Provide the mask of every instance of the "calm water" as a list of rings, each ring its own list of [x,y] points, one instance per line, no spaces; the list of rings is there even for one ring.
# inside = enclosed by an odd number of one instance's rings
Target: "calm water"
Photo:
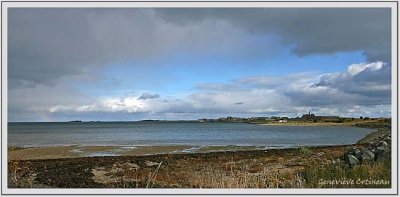
[[[327,145],[350,144],[354,143],[374,130],[351,127],[337,127],[331,126],[327,127],[313,126],[271,126],[235,123],[191,123],[135,122],[99,122],[97,123],[8,123],[8,144],[16,146],[46,146],[69,145],[126,145],[130,146],[141,145],[195,145],[199,146],[208,145],[248,145],[272,147],[286,147],[306,145]]]

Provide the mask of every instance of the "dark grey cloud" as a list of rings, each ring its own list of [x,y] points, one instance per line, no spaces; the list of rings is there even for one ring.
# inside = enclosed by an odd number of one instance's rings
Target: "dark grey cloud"
[[[379,114],[390,114],[390,109],[382,106],[391,106],[391,66],[382,62],[373,62],[371,63],[365,63],[349,65],[348,70],[341,72],[324,74],[319,76],[314,73],[301,73],[282,77],[260,76],[247,77],[234,80],[226,84],[220,83],[202,84],[198,86],[201,93],[196,94],[195,98],[203,103],[212,103],[216,101],[215,106],[223,106],[223,103],[232,98],[240,98],[245,101],[243,111],[251,109],[266,109],[263,111],[285,111],[289,113],[294,113],[300,110],[306,111],[311,108],[313,108],[322,113],[328,114],[329,110],[324,110],[320,111],[319,109],[330,109],[331,114],[352,114],[348,110],[358,111],[362,115],[361,109]],[[253,105],[247,105],[248,102]]]
[[[125,120],[153,118],[158,119],[194,119],[204,117],[233,116],[254,116],[258,115],[267,116],[273,115],[292,116],[298,116],[311,110],[315,113],[322,115],[361,116],[390,116],[391,110],[390,94],[391,84],[389,80],[383,79],[388,71],[389,66],[381,62],[351,64],[346,71],[335,73],[329,73],[318,76],[310,73],[306,73],[280,77],[260,76],[247,77],[230,81],[229,83],[221,83],[203,84],[192,93],[187,95],[162,97],[157,94],[144,93],[140,97],[131,95],[106,97],[89,100],[78,93],[67,97],[62,97],[62,89],[51,87],[41,88],[37,87],[33,88],[26,87],[26,90],[12,91],[11,96],[19,99],[11,100],[12,105],[9,109],[14,111],[9,118],[30,120],[33,118],[28,116],[29,112],[35,112],[38,120],[51,120],[60,116],[62,120],[71,117],[81,117],[87,120],[97,117],[102,120],[107,120],[111,114],[118,114],[118,116],[112,116],[112,120],[117,117]],[[52,102],[48,102],[38,95],[45,95],[52,98]],[[377,79],[371,82],[368,78]],[[66,117],[62,117],[65,112]]]
[[[378,106],[390,104],[390,92],[391,72],[390,57],[391,49],[390,8],[270,8],[266,9],[254,8],[240,9],[236,8],[156,9],[143,8],[137,9],[108,9],[24,8],[9,8],[8,13],[8,56],[9,116],[12,120],[20,119],[33,120],[32,114],[40,116],[42,121],[57,113],[60,117],[62,112],[73,114],[82,113],[92,114],[104,108],[103,115],[111,114],[116,110],[121,113],[146,115],[161,113],[168,114],[172,117],[176,113],[208,114],[241,113],[254,114],[268,112],[273,113],[294,112],[313,106],[322,108],[335,106],[342,106],[338,113],[347,109],[358,110],[374,109]],[[196,93],[186,96],[183,100],[166,99],[160,105],[157,94],[143,94],[140,98],[118,99],[110,101],[101,101],[76,90],[79,83],[93,83],[110,89],[123,83],[117,78],[105,79],[102,75],[109,66],[126,63],[130,67],[149,65],[156,65],[151,70],[155,70],[172,54],[179,52],[206,52],[217,56],[236,57],[247,57],[246,61],[275,54],[281,44],[292,47],[294,55],[302,56],[354,51],[364,51],[369,62],[382,61],[388,63],[379,70],[366,69],[354,75],[347,72],[327,74],[316,79],[314,74],[306,74],[281,77],[271,77],[259,76],[237,79],[225,84],[200,84],[193,89]],[[267,35],[279,37],[278,43],[258,44],[258,40],[248,41],[249,36],[257,36]],[[232,107],[240,99],[242,103]],[[357,109],[353,106],[363,106]]]
[[[328,74],[321,77],[319,81],[312,86],[314,87],[322,87],[331,90],[337,90],[345,94],[356,95],[354,96],[358,99],[354,102],[363,105],[376,105],[391,104],[391,67],[386,64],[379,62],[378,63],[364,64],[354,65],[360,67],[361,67],[361,71],[352,74],[350,69],[349,72]],[[366,65],[379,66],[379,69],[372,67],[366,67]],[[337,99],[340,95],[330,95]],[[332,99],[325,99],[327,100],[333,100]]]
[[[252,54],[251,59],[258,57],[263,57],[276,50],[270,50],[261,45],[246,43],[239,38],[244,36],[242,31],[255,35],[271,34],[278,35],[283,43],[293,46],[293,52],[300,56],[316,54],[331,54],[337,52],[363,50],[371,62],[377,60],[389,62],[390,58],[390,24],[390,9],[386,8],[253,8],[194,8],[176,9],[172,8],[108,9],[81,8],[77,9],[55,8],[10,8],[8,12],[8,62],[10,87],[39,84],[54,85],[58,79],[67,76],[81,76],[96,75],[105,65],[132,61],[143,61],[157,57],[165,57],[172,52],[178,50],[187,51],[199,49],[228,51],[233,48],[242,49],[237,55]]]
[[[152,94],[148,93],[144,93],[137,99],[141,100],[152,99],[159,98],[160,97],[159,94]]]
[[[209,19],[223,19],[233,24],[239,28],[244,28],[252,33],[273,33],[281,36],[283,42],[294,45],[293,52],[298,55],[302,56],[316,54],[329,54],[346,51],[364,51],[370,61],[384,61],[389,62],[391,53],[391,13],[390,8],[269,8],[265,9],[253,8],[242,9],[238,8],[206,9],[177,9],[161,9],[156,12],[160,17],[172,23],[180,24],[182,26]]]

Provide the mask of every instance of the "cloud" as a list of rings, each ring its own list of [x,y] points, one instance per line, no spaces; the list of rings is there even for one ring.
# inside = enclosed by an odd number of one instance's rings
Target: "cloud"
[[[328,89],[334,91],[339,91],[344,94],[348,95],[352,95],[352,98],[357,100],[353,102],[356,102],[360,104],[367,105],[390,104],[391,92],[391,68],[386,64],[382,62],[374,62],[370,63],[353,64],[349,66],[347,72],[339,73],[335,73],[323,75],[317,83],[313,84],[313,87],[317,88],[321,88]]]
[[[247,115],[252,116],[256,114],[269,115],[276,115],[297,116],[311,109],[315,113],[325,115],[339,115],[346,116],[373,115],[390,116],[390,80],[382,80],[370,81],[369,78],[387,77],[387,64],[379,62],[349,65],[346,71],[339,73],[330,73],[319,75],[307,73],[278,77],[261,76],[247,77],[233,80],[229,83],[213,84],[202,84],[196,92],[182,97],[161,97],[157,94],[144,94],[139,97],[131,96],[105,98],[88,105],[62,106],[56,106],[50,109],[50,113],[66,111],[91,113],[95,112],[104,113],[115,112],[139,114],[147,114],[152,117],[163,117],[177,117],[184,118],[184,116],[176,116],[172,114],[193,114],[186,117],[213,117],[219,115]],[[155,99],[143,99],[143,96],[151,98]],[[224,86],[237,88],[224,88]]]
[[[282,36],[282,41],[288,44],[294,45],[293,52],[300,56],[319,54],[332,54],[345,51],[356,51],[360,50],[364,51],[370,61],[381,61],[390,62],[391,30],[391,12],[389,8],[271,8],[261,9],[249,8],[245,9],[239,8],[225,9],[177,9],[161,9],[155,13],[168,21],[183,26],[202,21],[209,18],[216,19],[221,19],[227,21],[254,34],[271,33]]]
[[[276,53],[280,42],[293,46],[293,52],[300,56],[318,54],[331,54],[348,51],[364,51],[370,61],[378,61],[390,62],[391,31],[390,8],[243,8],[195,8],[161,8],[155,9],[145,8],[119,9],[81,8],[77,9],[67,8],[10,8],[8,19],[9,41],[8,60],[10,87],[41,84],[48,85],[55,85],[60,78],[85,75],[96,75],[105,66],[134,61],[138,63],[165,58],[177,52],[196,53],[196,55],[213,54],[218,56],[245,57],[249,60],[266,57]],[[276,36],[275,41],[267,40],[268,36]]]
[[[367,71],[374,71],[379,70],[383,67],[384,63],[382,62],[372,62],[374,63],[364,64],[366,63],[357,64],[353,64],[348,67],[348,73],[352,76],[354,76],[360,73],[360,72]]]
[[[154,94],[144,93],[137,99],[141,100],[152,99],[159,98],[160,97],[159,94]]]
[[[186,9],[178,8],[142,8],[128,9],[78,8],[10,8],[8,12],[8,54],[9,116],[10,120],[45,120],[55,117],[61,118],[63,113],[67,117],[81,116],[101,117],[95,113],[109,117],[118,111],[118,118],[127,117],[184,117],[213,116],[229,114],[255,114],[259,113],[280,114],[297,114],[314,107],[320,109],[320,113],[333,113],[348,114],[350,109],[357,113],[363,111],[385,115],[390,114],[391,69],[390,59],[391,49],[390,8],[216,8]],[[95,91],[87,88],[90,84],[99,85],[103,89],[112,90],[116,86],[127,85],[112,75],[107,75],[108,71],[116,65],[126,65],[127,69],[135,73],[131,77],[138,81],[137,86],[155,81],[159,85],[166,81],[179,80],[174,76],[165,76],[170,58],[177,58],[175,54],[194,56],[188,59],[196,62],[201,59],[222,59],[234,62],[243,61],[250,65],[252,61],[265,60],[280,53],[287,47],[291,48],[291,52],[298,56],[304,56],[356,51],[364,51],[368,61],[358,64],[350,65],[346,71],[319,75],[315,73],[304,73],[286,76],[259,76],[241,77],[225,83],[206,83],[198,84],[188,93],[181,96],[172,96],[146,93],[133,95],[97,95]],[[162,77],[157,75],[150,77],[141,75],[152,71],[162,73]],[[155,92],[147,89],[141,92]]]
[[[255,56],[266,56],[270,53],[275,54],[277,50],[277,44],[265,39],[263,45],[259,44],[258,37],[247,34],[242,29],[222,20],[206,20],[200,23],[195,23],[184,27],[165,22],[163,18],[158,17],[156,13],[159,9],[140,8],[126,9],[109,9],[81,8],[77,9],[65,8],[10,8],[8,19],[9,40],[8,57],[10,87],[31,86],[42,84],[49,86],[56,84],[61,78],[66,77],[88,75],[98,75],[108,66],[119,64],[127,64],[131,67],[142,66],[147,62],[154,62],[161,66],[166,66],[161,63],[176,53],[194,53],[198,56],[212,54],[221,56],[233,53],[236,57],[246,57],[251,60]]]

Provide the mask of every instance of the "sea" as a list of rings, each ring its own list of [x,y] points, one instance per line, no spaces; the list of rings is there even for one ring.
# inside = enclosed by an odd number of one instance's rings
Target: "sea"
[[[257,146],[282,148],[304,146],[335,145],[342,145],[353,144],[374,130],[362,128],[343,126],[302,126],[262,125],[242,123],[220,123],[178,122],[140,121],[138,122],[65,122],[31,123],[8,123],[8,146],[36,147],[78,145],[81,146],[145,146],[180,145],[203,146],[227,146],[231,145],[240,146]]]

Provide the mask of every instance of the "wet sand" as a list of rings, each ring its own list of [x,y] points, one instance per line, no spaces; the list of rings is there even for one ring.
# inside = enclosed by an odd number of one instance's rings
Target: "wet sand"
[[[14,147],[9,147],[8,156],[8,160],[31,160],[50,159],[71,158],[86,157],[109,156],[137,156],[161,154],[197,153],[203,153],[225,151],[252,150],[256,150],[265,149],[265,147],[249,146],[186,146],[182,145],[180,146],[174,145],[176,146],[65,146],[43,147],[32,147],[28,148]]]
[[[307,187],[302,176],[303,169],[312,167],[325,166],[339,162],[344,153],[350,148],[356,147],[360,148],[364,147],[373,140],[379,139],[382,130],[378,130],[364,138],[354,145],[276,149],[260,150],[260,147],[218,146],[205,147],[183,146],[142,146],[132,147],[110,146],[82,146],[46,147],[29,148],[9,147],[8,156],[8,187],[39,188],[170,188],[302,188]]]
[[[136,156],[145,155],[160,154],[177,153],[181,153],[192,148],[192,146],[56,146],[52,147],[41,147],[21,148],[9,147],[8,156],[8,160],[32,160],[49,159],[72,158],[85,157],[108,156]]]

